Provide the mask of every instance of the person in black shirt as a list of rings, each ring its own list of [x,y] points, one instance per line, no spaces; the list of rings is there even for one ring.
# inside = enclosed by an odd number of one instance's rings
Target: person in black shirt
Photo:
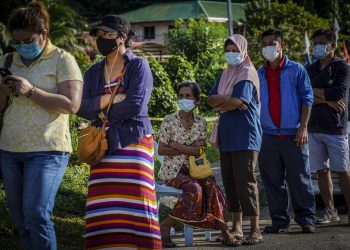
[[[349,149],[347,129],[348,113],[347,101],[349,97],[350,73],[350,68],[345,61],[335,56],[336,40],[334,33],[331,31],[320,29],[315,32],[312,37],[314,42],[314,55],[318,60],[307,67],[307,70],[313,87],[314,95],[314,102],[308,127],[309,135],[310,165],[312,171],[317,171],[320,191],[325,207],[320,216],[316,218],[316,223],[322,224],[340,220],[334,205],[333,196],[333,187],[331,177],[330,170],[336,172],[339,178],[343,194],[347,204],[350,208],[350,180]],[[349,215],[349,224],[350,222],[350,213]]]

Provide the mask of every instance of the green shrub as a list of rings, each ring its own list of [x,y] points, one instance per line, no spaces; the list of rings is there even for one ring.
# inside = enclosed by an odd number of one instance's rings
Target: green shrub
[[[83,75],[90,66],[91,64],[89,57],[84,53],[80,51],[76,50],[72,50],[71,52],[72,54],[75,58],[79,66],[82,73]]]
[[[168,114],[175,112],[177,109],[177,104],[176,95],[168,75],[161,64],[154,59],[151,56],[148,60],[150,65],[154,80],[154,87],[148,107],[149,109],[149,115],[152,117],[163,117]]]
[[[72,143],[73,151],[70,158],[70,165],[80,165],[77,158],[77,149],[79,133],[79,129],[78,131],[79,126],[82,122],[86,122],[86,120],[75,115],[71,115],[69,121],[70,130]]]
[[[198,20],[190,19],[187,21],[180,19],[175,22],[175,27],[169,30],[168,35],[168,46],[171,53],[177,55],[183,55],[191,62],[195,64],[200,59],[200,54],[205,53],[209,55],[220,53],[222,53],[223,49],[223,42],[227,34],[226,24],[220,23],[209,22],[202,18]]]
[[[174,90],[176,91],[177,89],[177,85],[182,82],[185,81],[194,81],[195,79],[195,75],[194,71],[193,66],[184,56],[177,55],[173,55],[167,60],[163,63],[165,71],[167,72],[171,81]]]

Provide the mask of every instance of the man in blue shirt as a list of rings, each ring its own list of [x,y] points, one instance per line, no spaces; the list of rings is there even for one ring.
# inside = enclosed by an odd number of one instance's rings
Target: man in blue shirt
[[[267,61],[258,71],[261,89],[261,124],[263,131],[263,136],[261,150],[259,156],[259,167],[261,175],[268,196],[270,216],[273,224],[264,228],[265,233],[278,233],[282,231],[289,231],[290,225],[290,215],[288,209],[287,183],[295,215],[294,219],[302,228],[302,233],[315,233],[315,203],[310,174],[308,148],[307,144],[308,140],[307,127],[313,101],[311,84],[305,69],[302,65],[288,59],[282,52],[284,46],[282,32],[276,29],[266,30],[262,35],[262,54]]]

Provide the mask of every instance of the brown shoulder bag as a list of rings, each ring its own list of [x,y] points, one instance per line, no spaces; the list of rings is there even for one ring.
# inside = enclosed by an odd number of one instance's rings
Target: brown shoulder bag
[[[102,111],[98,116],[103,120],[103,124],[100,128],[90,125],[80,131],[80,134],[78,140],[78,145],[77,152],[78,160],[83,163],[86,163],[90,165],[95,165],[99,163],[103,158],[105,154],[108,149],[108,142],[106,136],[105,124],[108,119],[108,114],[112,104],[114,98],[120,87],[121,83],[123,79],[123,75],[119,80],[117,85],[114,90],[109,101],[105,117]]]

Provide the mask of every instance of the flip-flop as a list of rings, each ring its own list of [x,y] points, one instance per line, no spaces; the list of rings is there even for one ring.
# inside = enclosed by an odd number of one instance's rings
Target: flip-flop
[[[233,233],[235,232],[230,231],[231,235],[235,238],[233,239],[239,240],[243,240],[243,235],[235,234]],[[223,240],[223,238],[219,236],[220,237],[215,238],[215,242],[222,242]]]
[[[242,240],[237,239],[232,236],[228,238],[222,240],[222,244],[226,246],[235,247],[241,246],[242,244]]]
[[[242,242],[243,245],[257,245],[263,242],[263,238],[260,234],[260,237],[255,238],[254,236],[254,238],[250,236],[249,236],[244,240]]]

